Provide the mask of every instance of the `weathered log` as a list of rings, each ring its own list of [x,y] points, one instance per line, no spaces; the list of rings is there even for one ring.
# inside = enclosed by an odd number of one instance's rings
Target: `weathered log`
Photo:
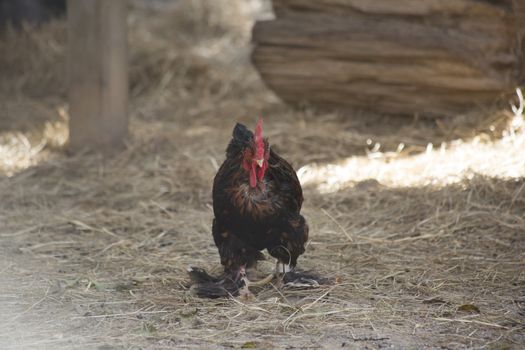
[[[274,0],[275,20],[259,22],[254,26],[253,39],[256,44],[252,59],[266,83],[285,101],[296,104],[306,101],[313,105],[329,107],[355,107],[377,111],[382,113],[435,116],[453,115],[467,111],[473,107],[490,105],[524,81],[524,33],[522,0],[485,1],[480,0]]]

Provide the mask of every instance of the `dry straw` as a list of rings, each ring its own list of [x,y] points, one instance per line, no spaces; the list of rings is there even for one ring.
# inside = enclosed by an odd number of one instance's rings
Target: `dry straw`
[[[518,348],[524,344],[525,236],[525,160],[524,143],[525,135],[519,114],[479,112],[449,120],[390,118],[349,112],[340,114],[291,109],[281,104],[264,86],[249,62],[249,30],[254,15],[263,13],[257,1],[220,2],[180,0],[159,11],[136,0],[130,14],[131,78],[132,89],[131,134],[125,149],[105,156],[89,153],[67,156],[62,148],[67,140],[63,72],[65,38],[63,21],[32,29],[2,34],[0,52],[1,81],[0,186],[0,348],[107,348],[112,345],[128,348],[231,348],[290,348],[385,347],[409,348],[466,347]],[[267,133],[274,147],[298,168],[305,187],[304,212],[311,226],[311,240],[299,265],[335,279],[339,283],[310,290],[284,290],[274,284],[258,290],[256,301],[195,299],[187,290],[186,266],[193,265],[219,272],[219,258],[211,238],[211,184],[235,121],[253,125],[259,115],[265,116]],[[274,265],[270,259],[259,266],[262,275]]]

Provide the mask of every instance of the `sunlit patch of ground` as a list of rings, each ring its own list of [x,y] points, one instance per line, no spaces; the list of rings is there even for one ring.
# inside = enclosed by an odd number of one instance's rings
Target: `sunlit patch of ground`
[[[300,181],[305,185],[315,184],[321,192],[332,192],[349,187],[358,182],[373,179],[386,186],[393,187],[405,187],[434,185],[441,186],[459,182],[466,178],[472,178],[474,173],[493,177],[506,178],[516,178],[525,176],[525,124],[522,115],[516,115],[501,138],[489,141],[481,141],[478,136],[468,141],[458,140],[447,143],[443,143],[437,147],[428,144],[426,151],[418,155],[408,156],[403,155],[403,143],[399,146],[397,152],[381,152],[379,144],[365,156],[353,156],[336,163],[307,165],[298,170]]]
[[[42,161],[48,159],[50,148],[62,147],[66,144],[68,136],[67,123],[58,121],[53,122],[49,121],[44,124],[43,132],[34,133],[28,132],[12,131],[0,132],[0,175],[12,176],[19,172],[36,165]]]

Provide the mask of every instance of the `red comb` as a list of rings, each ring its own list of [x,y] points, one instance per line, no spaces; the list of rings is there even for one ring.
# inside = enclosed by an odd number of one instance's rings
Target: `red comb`
[[[262,117],[260,117],[256,125],[254,136],[254,141],[256,149],[255,159],[263,159],[264,155],[264,143],[263,138]]]

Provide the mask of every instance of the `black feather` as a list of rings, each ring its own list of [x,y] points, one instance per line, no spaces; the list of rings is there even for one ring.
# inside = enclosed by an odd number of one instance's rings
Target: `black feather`
[[[244,143],[246,143],[252,140],[253,138],[253,134],[245,125],[238,123],[234,127],[233,131],[232,136],[234,140]]]
[[[235,278],[230,274],[224,273],[220,276],[216,277],[210,275],[203,269],[195,267],[189,267],[188,272],[192,284],[191,291],[200,298],[218,298],[232,296],[238,296],[241,288],[245,286],[245,281],[239,278]]]
[[[188,269],[188,273],[190,278],[193,283],[201,283],[212,282],[216,283],[220,281],[220,278],[209,275],[204,269],[195,267],[191,267]]]
[[[252,142],[253,138],[253,134],[244,124],[237,123],[233,130],[232,139],[229,144],[226,151],[227,158],[235,158],[240,155],[245,148],[250,146]]]

